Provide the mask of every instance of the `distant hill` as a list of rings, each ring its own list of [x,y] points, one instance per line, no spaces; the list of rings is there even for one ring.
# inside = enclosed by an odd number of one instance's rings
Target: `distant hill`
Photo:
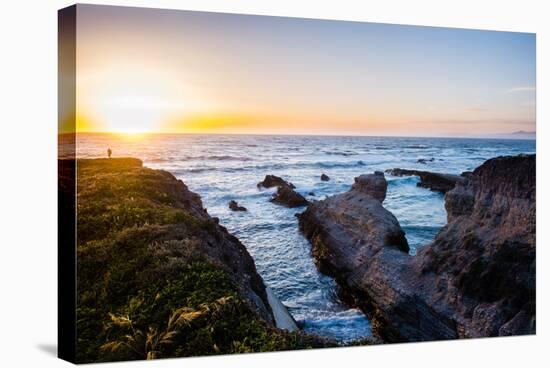
[[[536,132],[534,131],[525,131],[521,130],[515,132],[491,135],[491,137],[495,138],[512,139],[532,139],[532,140],[536,139]]]
[[[536,137],[536,132],[534,131],[527,131],[519,130],[521,131],[517,131],[510,134],[509,135],[516,138],[527,139],[535,139]]]

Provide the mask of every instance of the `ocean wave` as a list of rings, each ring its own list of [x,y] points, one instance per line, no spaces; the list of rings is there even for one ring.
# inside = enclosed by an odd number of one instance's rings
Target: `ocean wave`
[[[195,168],[181,169],[176,171],[176,174],[183,173],[199,173],[215,171],[220,170],[216,167],[207,167],[203,168]]]
[[[405,177],[398,177],[394,179],[387,180],[388,184],[388,186],[396,186],[410,184],[416,184],[419,180],[420,179],[416,176],[409,176]]]
[[[365,162],[361,160],[353,162],[336,162],[332,163],[326,162],[318,162],[311,165],[312,167],[331,168],[347,168],[359,166],[366,166]]]
[[[295,227],[297,225],[293,222],[279,222],[277,223],[251,223],[244,226],[242,230],[256,233],[259,232],[273,231],[282,230]]]
[[[222,161],[250,161],[251,159],[247,157],[236,156],[226,155],[202,155],[200,156],[187,156],[183,159],[186,160],[203,160]]]
[[[410,149],[426,149],[430,148],[429,146],[425,145],[406,145],[408,146],[404,146],[401,148]]]
[[[355,152],[345,151],[322,151],[326,154],[329,155],[333,155],[342,156],[346,157],[354,155],[358,155],[360,153]]]
[[[170,162],[170,163],[186,161],[251,161],[251,158],[239,156],[223,155],[200,155],[198,156],[185,156],[181,157],[173,156],[153,157],[145,159],[149,163],[161,163]]]
[[[424,233],[434,233],[438,232],[441,228],[443,226],[425,225],[403,225],[402,228],[409,236],[409,233],[413,234]]]
[[[180,174],[187,173],[196,173],[211,172],[215,171],[223,173],[231,173],[247,171],[265,171],[288,170],[296,169],[317,168],[321,169],[344,168],[350,168],[367,165],[364,161],[360,160],[359,161],[347,162],[317,162],[311,163],[307,162],[303,162],[287,164],[264,164],[235,167],[212,166],[198,167],[182,168],[175,171],[175,172]]]

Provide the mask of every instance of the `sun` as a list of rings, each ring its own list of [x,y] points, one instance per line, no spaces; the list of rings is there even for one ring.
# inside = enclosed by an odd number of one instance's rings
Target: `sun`
[[[98,110],[102,120],[109,131],[123,133],[145,133],[155,131],[163,121],[163,117],[167,114],[167,101],[173,97],[168,95],[160,86],[152,84],[143,83],[139,85],[135,82],[130,83],[124,83],[113,87],[106,92]]]
[[[141,94],[133,89],[126,91],[118,91],[110,96],[106,96],[102,109],[98,112],[102,115],[102,120],[109,131],[121,133],[145,133],[154,131],[157,126],[162,122],[163,110],[161,104],[162,100],[156,94]]]
[[[184,98],[180,88],[173,81],[158,75],[149,74],[141,70],[139,71],[113,74],[108,77],[105,76],[83,93],[82,101],[87,102],[84,111],[90,113],[106,132],[129,134],[141,134],[159,131],[163,124],[176,112],[180,115],[184,113],[185,107]]]

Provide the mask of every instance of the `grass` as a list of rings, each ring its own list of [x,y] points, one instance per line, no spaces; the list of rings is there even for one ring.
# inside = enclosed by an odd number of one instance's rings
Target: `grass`
[[[205,238],[218,227],[213,220],[194,214],[192,207],[182,205],[181,184],[167,172],[143,168],[139,160],[131,159],[78,160],[77,233],[78,286],[77,295],[77,359],[79,363],[220,354],[286,350],[330,346],[336,345],[297,331],[292,333],[272,327],[256,314],[239,290],[227,268],[207,255]]]

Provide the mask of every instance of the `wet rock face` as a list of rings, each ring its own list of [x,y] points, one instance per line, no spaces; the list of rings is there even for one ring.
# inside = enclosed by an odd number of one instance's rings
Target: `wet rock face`
[[[263,181],[262,181],[257,184],[258,188],[268,188],[277,187],[277,192],[273,196],[270,201],[276,204],[291,208],[300,207],[310,203],[299,193],[295,191],[295,187],[292,183],[288,182],[281,178],[277,176],[273,175],[266,175]]]
[[[295,187],[293,184],[286,181],[280,177],[273,175],[266,175],[263,181],[262,181],[257,184],[258,188],[265,187],[263,188],[282,187],[290,187],[291,189],[295,189]]]
[[[382,203],[386,197],[387,185],[383,172],[377,171],[372,174],[364,175],[355,178],[355,182],[352,187],[352,189],[357,191],[362,192],[378,200]]]
[[[535,287],[536,205],[535,201],[536,187],[536,159],[534,155],[510,157],[500,157],[489,160],[475,170],[466,182],[460,184],[445,196],[445,205],[448,212],[448,222],[430,246],[420,252],[416,263],[424,270],[438,274],[441,280],[445,279],[448,290],[446,297],[448,304],[463,311],[457,320],[461,326],[461,337],[472,337],[535,333]]]
[[[323,181],[329,181],[330,179],[331,178],[327,175],[323,173],[320,178]]]
[[[449,221],[432,243],[421,248],[414,257],[408,255],[405,237],[395,217],[382,207],[385,180],[381,174],[361,175],[350,191],[311,204],[299,218],[301,229],[312,244],[312,253],[320,270],[334,277],[343,290],[347,299],[358,306],[371,317],[375,333],[387,342],[433,340],[504,335],[533,334],[535,328],[535,155],[529,156],[503,157],[489,160],[457,183],[455,188],[447,193],[445,198]]]
[[[233,211],[247,211],[247,208],[244,207],[239,205],[236,201],[232,200],[228,203],[228,207]]]
[[[292,208],[303,206],[305,206],[310,203],[302,195],[298,193],[288,186],[280,186],[275,194],[271,200],[271,202],[287,207]]]
[[[381,204],[386,191],[387,183],[382,172],[377,174],[363,175],[356,179],[356,183],[349,192],[333,196],[321,201],[313,202],[299,218],[300,227],[305,234],[312,242],[312,251],[316,262],[321,271],[336,277],[345,277],[348,273],[365,266],[380,249],[387,247],[406,254],[409,248],[403,232],[396,218],[388,211]]]
[[[417,176],[421,179],[417,184],[417,186],[426,188],[436,192],[445,193],[453,189],[457,183],[465,182],[465,177],[459,175],[436,173],[426,171],[395,168],[386,170],[387,173],[396,176]]]

